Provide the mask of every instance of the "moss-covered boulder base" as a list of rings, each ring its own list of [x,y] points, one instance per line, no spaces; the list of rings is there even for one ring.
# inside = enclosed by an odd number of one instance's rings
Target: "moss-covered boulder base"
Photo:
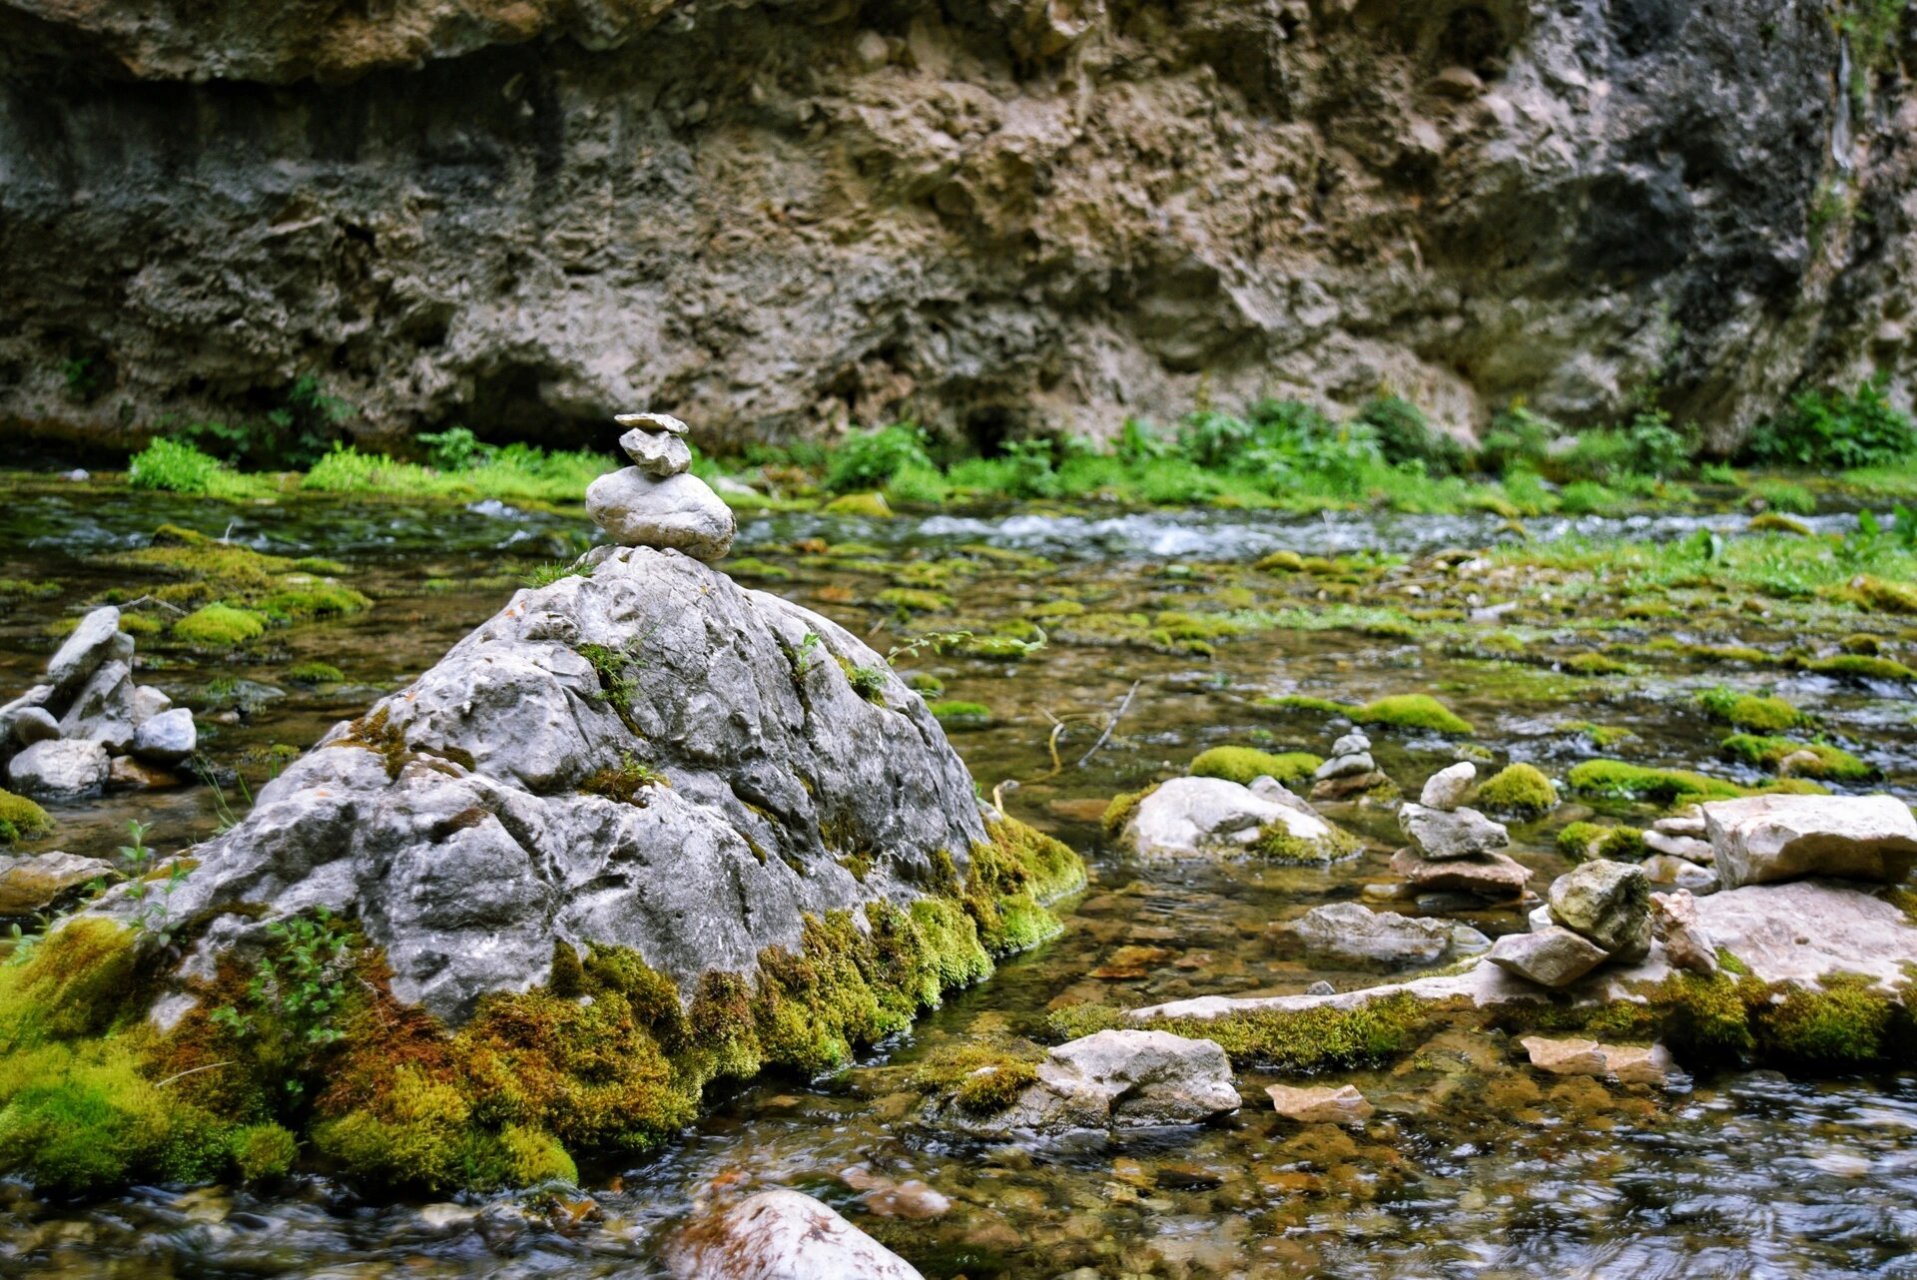
[[[134,1179],[269,1176],[296,1157],[363,1181],[445,1191],[575,1178],[577,1154],[648,1148],[693,1120],[708,1082],[781,1066],[813,1074],[847,1064],[855,1047],[898,1032],[947,990],[988,976],[997,956],[1040,942],[1060,927],[1045,904],[1083,883],[1083,865],[1067,847],[979,805],[972,781],[923,703],[872,650],[832,623],[670,550],[603,548],[550,586],[522,592],[415,682],[332,732],[265,789],[246,820],[140,884],[120,887],[0,975],[0,1169],[55,1187],[87,1191]],[[6,1084],[25,1070],[49,1101],[30,1117]]]

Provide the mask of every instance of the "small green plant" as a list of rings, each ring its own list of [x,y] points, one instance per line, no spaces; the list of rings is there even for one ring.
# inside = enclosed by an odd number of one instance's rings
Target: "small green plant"
[[[152,878],[154,850],[144,842],[151,825],[130,818],[127,827],[131,844],[119,846],[118,853],[128,869],[127,897],[135,904],[133,927],[138,934],[156,941],[162,946],[169,946],[179,925],[171,916],[170,899],[189,873],[187,866],[177,859],[172,863],[166,876],[156,884]]]
[[[817,657],[823,650],[823,641],[817,633],[807,631],[794,655],[793,660],[796,674],[802,680],[809,674]]]
[[[101,382],[94,358],[89,356],[81,356],[62,361],[61,370],[67,396],[72,400],[82,403],[90,401],[98,395],[101,389]]]
[[[1882,376],[1862,382],[1852,395],[1806,391],[1793,398],[1790,410],[1757,426],[1745,450],[1752,461],[1763,464],[1813,468],[1860,468],[1895,464],[1917,453],[1917,429],[1908,415],[1890,405],[1885,395],[1886,381]]]
[[[901,658],[914,659],[925,649],[937,652],[959,645],[971,638],[974,633],[968,630],[957,630],[926,633],[900,645],[892,647],[887,654],[887,662],[895,664]]]
[[[572,576],[588,576],[577,559],[553,561],[533,567],[521,577],[522,586],[533,589],[539,589]]]
[[[463,426],[456,425],[443,431],[420,434],[417,440],[428,448],[428,459],[431,465],[440,471],[457,472],[485,466],[492,460],[496,449],[480,440],[471,430]]]
[[[881,489],[900,473],[908,469],[936,470],[925,446],[925,435],[915,423],[900,423],[847,437],[832,456],[824,478],[824,487],[836,493]]]
[[[846,673],[852,689],[868,702],[882,702],[882,696],[888,679],[886,670],[881,666],[862,665],[848,667]]]
[[[346,923],[321,906],[311,914],[268,923],[264,930],[267,944],[245,989],[244,1008],[229,1004],[212,1011],[213,1020],[237,1037],[271,1039],[277,1052],[293,1059],[341,1040],[345,1033],[336,1018],[349,995],[353,966],[352,932]],[[297,1073],[286,1076],[285,1088],[296,1097],[304,1092],[305,1082]]]

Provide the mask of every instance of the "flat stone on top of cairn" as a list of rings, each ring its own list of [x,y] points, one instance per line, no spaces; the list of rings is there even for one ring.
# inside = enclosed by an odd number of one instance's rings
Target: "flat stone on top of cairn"
[[[620,446],[635,465],[600,477],[587,488],[586,499],[588,514],[620,546],[677,550],[709,563],[726,556],[737,530],[732,511],[704,481],[687,473],[692,457],[684,438],[687,424],[665,414],[633,413],[617,415],[615,422],[630,429],[620,438]]]

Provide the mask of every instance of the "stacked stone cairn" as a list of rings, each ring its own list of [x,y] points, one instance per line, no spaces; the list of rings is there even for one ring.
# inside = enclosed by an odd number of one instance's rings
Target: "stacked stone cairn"
[[[615,422],[628,429],[618,443],[634,465],[597,478],[586,490],[587,514],[620,546],[675,550],[711,564],[726,556],[737,530],[731,509],[704,481],[688,473],[691,460],[686,423],[665,414],[637,413],[617,415]]]
[[[1533,914],[1531,931],[1500,937],[1487,958],[1500,968],[1546,987],[1559,988],[1574,983],[1610,960],[1632,965],[1648,957],[1654,933],[1651,883],[1639,865],[1596,859],[1582,864],[1554,881],[1548,892],[1546,905]]]
[[[49,661],[43,681],[0,708],[0,762],[4,762],[7,789],[36,799],[60,802],[84,799],[112,786],[134,788],[179,784],[181,780],[173,771],[196,751],[197,732],[191,711],[171,706],[171,699],[159,689],[134,683],[134,638],[119,629],[120,610],[108,605],[89,612]]]
[[[1390,786],[1390,779],[1378,769],[1370,752],[1371,744],[1367,736],[1360,731],[1355,730],[1336,739],[1330,756],[1313,774],[1314,783],[1309,797],[1314,801],[1338,801],[1370,792],[1377,788]]]
[[[1404,804],[1399,811],[1399,825],[1411,844],[1395,852],[1389,869],[1405,881],[1407,895],[1460,893],[1494,901],[1521,899],[1532,873],[1502,851],[1510,842],[1506,827],[1463,803],[1470,796],[1477,772],[1470,762],[1458,763],[1435,774],[1426,782],[1418,802]]]

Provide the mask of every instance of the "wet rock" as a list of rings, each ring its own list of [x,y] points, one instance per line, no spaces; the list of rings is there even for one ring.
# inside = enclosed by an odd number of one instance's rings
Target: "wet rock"
[[[1139,803],[1121,835],[1121,843],[1144,857],[1180,857],[1243,852],[1260,838],[1260,833],[1277,825],[1293,839],[1323,846],[1329,858],[1339,837],[1335,828],[1307,808],[1262,798],[1247,787],[1225,779],[1188,777],[1167,780]]]
[[[1903,880],[1917,861],[1917,819],[1902,800],[1886,795],[1860,797],[1768,795],[1703,804],[1702,808],[1719,873],[1726,889],[1811,876],[1851,878],[1893,883]]]
[[[951,1199],[920,1179],[897,1180],[873,1172],[860,1164],[844,1169],[839,1177],[850,1187],[863,1193],[862,1199],[868,1209],[877,1216],[913,1220],[932,1220],[951,1212]]]
[[[656,480],[634,466],[599,477],[586,490],[587,513],[620,546],[675,550],[710,563],[726,556],[737,530],[731,509],[701,480],[687,473]]]
[[[1225,1051],[1212,1041],[1186,1038],[1162,1031],[1108,1030],[1053,1048],[1038,1069],[1038,1082],[1025,1090],[1006,1112],[990,1119],[989,1129],[1057,1132],[1072,1129],[1149,1127],[1197,1123],[1237,1109],[1240,1101]]]
[[[1479,930],[1467,924],[1457,923],[1451,927],[1451,951],[1458,956],[1476,955],[1489,950],[1492,945],[1491,939]]]
[[[161,690],[152,686],[139,685],[134,688],[132,702],[134,723],[137,728],[152,718],[165,712],[172,708],[172,699]]]
[[[1707,824],[1698,805],[1690,805],[1678,813],[1656,819],[1652,824],[1653,830],[1671,835],[1704,838],[1708,837]]]
[[[1252,780],[1248,788],[1258,798],[1288,807],[1316,818],[1320,816],[1307,800],[1299,796],[1274,778],[1269,776],[1260,776]]]
[[[668,1270],[680,1280],[899,1280],[923,1280],[915,1268],[862,1232],[826,1204],[793,1190],[773,1190],[752,1195],[730,1207],[698,1215],[669,1238],[663,1253]]]
[[[1707,864],[1714,861],[1714,851],[1708,841],[1685,835],[1677,835],[1655,829],[1643,832],[1644,845],[1655,853],[1683,859],[1692,863]]]
[[[1681,888],[1699,894],[1714,892],[1721,887],[1717,873],[1711,868],[1665,854],[1659,854],[1646,858],[1640,865],[1653,885]]]
[[[1311,956],[1356,965],[1400,966],[1429,963],[1444,955],[1452,941],[1453,926],[1448,921],[1407,917],[1393,912],[1375,912],[1358,903],[1344,902],[1317,907],[1286,926]]]
[[[1464,808],[1448,811],[1407,803],[1401,807],[1398,816],[1400,828],[1426,858],[1437,860],[1459,858],[1475,854],[1491,853],[1509,845],[1507,828],[1474,809]]]
[[[1344,1125],[1360,1124],[1376,1110],[1356,1087],[1348,1084],[1340,1086],[1293,1086],[1274,1084],[1266,1089],[1278,1114],[1299,1123],[1328,1123]]]
[[[1341,754],[1326,760],[1313,772],[1314,781],[1332,780],[1376,772],[1375,762],[1368,752]]]
[[[600,547],[583,561],[586,571],[516,595],[413,683],[332,732],[264,788],[244,822],[193,851],[200,865],[172,899],[178,915],[245,902],[264,908],[257,923],[222,915],[187,962],[192,972],[272,921],[321,905],[352,915],[386,953],[396,996],[458,1022],[482,994],[545,983],[556,939],[633,947],[656,969],[684,983],[714,968],[753,975],[762,948],[799,944],[806,918],[875,901],[911,902],[949,856],[963,875],[987,832],[970,777],[922,701],[888,672],[883,658],[833,622],[674,552]],[[852,687],[845,666],[884,674],[876,702]],[[846,848],[873,851],[862,878],[840,863]]]
[[[182,780],[178,775],[163,767],[138,760],[131,756],[116,756],[111,759],[108,781],[109,788],[120,790],[142,790],[172,788],[182,785]]]
[[[1661,1045],[1642,1046],[1638,1045],[1613,1046],[1586,1039],[1556,1039],[1534,1036],[1521,1039],[1532,1065],[1551,1075],[1613,1077],[1623,1083],[1662,1084],[1675,1066],[1668,1051]]]
[[[110,754],[98,743],[80,739],[62,739],[38,742],[24,749],[7,764],[9,789],[36,799],[73,800],[96,794],[105,786],[110,770]]]
[[[686,472],[691,464],[690,449],[680,432],[634,428],[620,438],[619,445],[637,468],[649,477],[661,479]]]
[[[95,741],[112,754],[123,753],[135,735],[133,689],[130,664],[117,658],[109,658],[101,663],[83,684],[60,721],[61,737]]]
[[[1310,792],[1310,799],[1315,802],[1335,802],[1348,800],[1355,796],[1361,797],[1379,788],[1391,788],[1391,781],[1385,773],[1374,771],[1324,779],[1314,782]]]
[[[1651,936],[1649,881],[1639,865],[1593,859],[1554,880],[1548,892],[1548,904],[1555,923],[1575,931],[1619,959],[1632,962],[1648,953]]]
[[[1497,939],[1488,955],[1489,961],[1506,971],[1547,987],[1556,988],[1567,986],[1589,973],[1608,958],[1608,953],[1573,931],[1556,925],[1544,930],[1506,935]]]
[[[58,739],[62,735],[59,723],[50,712],[41,707],[30,706],[21,708],[11,716],[11,733],[14,743],[22,748],[38,742]]]
[[[1476,779],[1476,767],[1469,760],[1448,766],[1432,775],[1425,783],[1420,795],[1420,804],[1427,809],[1449,812],[1459,809],[1469,797]]]
[[[26,858],[0,859],[0,917],[21,918],[49,912],[69,904],[85,886],[96,881],[108,884],[121,878],[109,862],[59,851],[53,851]]]
[[[60,702],[74,695],[108,657],[130,656],[131,637],[125,637],[119,630],[120,610],[113,606],[103,606],[87,613],[49,661],[46,671],[46,682],[52,686],[51,701]]]
[[[1492,853],[1435,861],[1428,860],[1408,847],[1395,852],[1389,864],[1391,871],[1421,891],[1460,891],[1495,900],[1521,897],[1532,875],[1530,870],[1503,853]]]
[[[1367,735],[1360,731],[1355,730],[1340,736],[1334,741],[1330,754],[1333,758],[1346,755],[1353,755],[1368,752],[1372,745]]]
[[[34,710],[42,711],[51,716],[48,706],[52,700],[54,691],[52,685],[40,684],[30,688],[19,697],[0,706],[0,758],[10,753],[16,745],[25,745],[17,742],[16,729],[17,721],[22,714]]]
[[[186,708],[174,708],[152,717],[139,726],[133,737],[131,753],[145,761],[165,765],[179,764],[191,756],[197,747],[197,731],[191,711]]]
[[[1673,967],[1709,975],[1717,972],[1719,965],[1715,945],[1699,919],[1696,900],[1689,891],[1681,889],[1673,893],[1652,895],[1651,908],[1654,933],[1663,946],[1666,958]]]
[[[1897,906],[1850,882],[1805,880],[1773,885],[1746,886],[1695,899],[1698,920],[1716,945],[1732,953],[1756,977],[1767,982],[1817,983],[1834,972],[1864,974],[1891,990],[1906,982],[1907,966],[1917,965],[1917,928]]]

